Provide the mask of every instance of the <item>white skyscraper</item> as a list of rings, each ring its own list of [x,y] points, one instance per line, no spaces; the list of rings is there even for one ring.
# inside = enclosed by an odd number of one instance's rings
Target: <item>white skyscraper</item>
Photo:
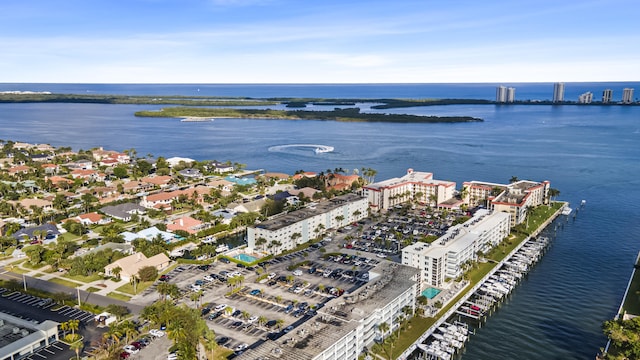
[[[505,103],[507,99],[507,90],[505,86],[498,86],[496,90],[496,102],[501,103]]]
[[[564,100],[564,83],[556,83],[554,84],[553,101],[554,103],[561,102],[565,101]]]
[[[591,104],[593,99],[593,93],[591,92],[587,92],[582,94],[581,94],[578,99],[578,102],[581,104]]]
[[[509,87],[507,90],[507,102],[512,103],[515,101],[515,90],[517,90],[513,87]]]
[[[501,103],[513,103],[515,100],[515,88],[513,87],[506,88],[505,86],[498,86],[496,89],[496,102]]]
[[[633,102],[634,90],[633,88],[624,88],[623,91],[622,102],[626,104],[629,104]]]
[[[602,99],[602,103],[610,103],[612,100],[613,94],[613,90],[611,89],[605,89],[603,92]]]

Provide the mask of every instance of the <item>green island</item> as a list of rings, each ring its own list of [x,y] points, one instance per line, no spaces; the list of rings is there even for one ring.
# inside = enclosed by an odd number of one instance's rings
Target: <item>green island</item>
[[[0,93],[0,103],[86,103],[109,104],[149,104],[172,105],[209,106],[259,106],[274,105],[279,103],[278,101],[262,99],[256,99],[237,97],[180,96],[136,96],[120,95],[86,94],[59,94],[37,93]]]
[[[163,117],[222,118],[278,119],[301,120],[332,120],[346,122],[385,122],[408,123],[446,123],[469,122],[479,122],[484,120],[467,116],[423,116],[403,114],[381,114],[361,113],[359,108],[337,109],[330,111],[313,111],[295,110],[289,111],[281,110],[259,109],[202,108],[190,107],[173,107],[169,108],[164,108],[158,111],[139,111],[134,114],[139,117]]]

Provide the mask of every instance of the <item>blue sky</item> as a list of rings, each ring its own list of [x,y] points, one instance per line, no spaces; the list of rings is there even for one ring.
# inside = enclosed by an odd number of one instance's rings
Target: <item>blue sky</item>
[[[547,0],[525,1],[461,1],[259,0],[0,0],[0,82],[166,83],[414,83],[481,82],[640,81],[640,0],[599,1]]]

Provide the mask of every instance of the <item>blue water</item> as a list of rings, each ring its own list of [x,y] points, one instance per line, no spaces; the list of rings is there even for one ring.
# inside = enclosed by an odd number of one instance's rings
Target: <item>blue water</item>
[[[377,170],[377,180],[403,175],[408,168],[435,173],[433,178],[461,182],[471,180],[505,182],[514,175],[522,179],[548,180],[574,208],[585,198],[588,204],[558,232],[548,253],[513,293],[509,301],[493,315],[468,345],[463,359],[591,359],[606,341],[600,330],[601,322],[613,317],[619,305],[640,244],[640,190],[640,106],[541,106],[533,105],[501,106],[487,105],[443,106],[403,109],[393,111],[430,115],[468,115],[484,118],[482,123],[434,124],[344,123],[324,121],[221,119],[208,123],[182,123],[176,119],[150,119],[133,117],[135,110],[158,108],[153,106],[84,104],[0,104],[0,138],[72,147],[77,150],[100,146],[118,150],[136,148],[138,155],[180,156],[203,160],[231,161],[247,164],[247,168],[292,173],[297,170],[320,171],[341,167],[350,171],[364,167]],[[437,85],[198,85],[202,91],[222,96],[244,95],[257,97],[298,96],[323,97],[479,97],[493,99],[496,85]],[[28,83],[17,90],[45,90],[44,86],[76,93],[83,89],[104,93],[159,94],[184,94],[197,85],[43,85],[42,89]],[[529,93],[550,99],[552,90],[551,84],[519,84],[515,96]],[[640,88],[638,83],[621,84],[575,84],[575,89],[589,89],[597,95],[600,88],[611,87],[615,92],[624,87]],[[314,144],[334,146],[334,153],[317,154],[304,147],[286,147],[293,144]],[[567,83],[567,98],[574,87]]]
[[[250,255],[241,253],[233,257],[238,260],[239,260],[248,264],[252,263],[257,260],[259,259],[255,257]]]
[[[428,298],[428,299],[432,299],[436,296],[441,292],[441,290],[436,288],[430,287],[422,291],[422,295]]]

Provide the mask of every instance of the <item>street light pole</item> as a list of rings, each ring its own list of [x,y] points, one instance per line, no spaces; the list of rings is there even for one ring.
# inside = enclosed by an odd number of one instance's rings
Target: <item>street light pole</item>
[[[82,306],[81,305],[80,293],[79,290],[80,290],[78,286],[77,291],[78,307]]]
[[[24,291],[27,291],[26,278],[25,274],[23,274],[23,283]]]

